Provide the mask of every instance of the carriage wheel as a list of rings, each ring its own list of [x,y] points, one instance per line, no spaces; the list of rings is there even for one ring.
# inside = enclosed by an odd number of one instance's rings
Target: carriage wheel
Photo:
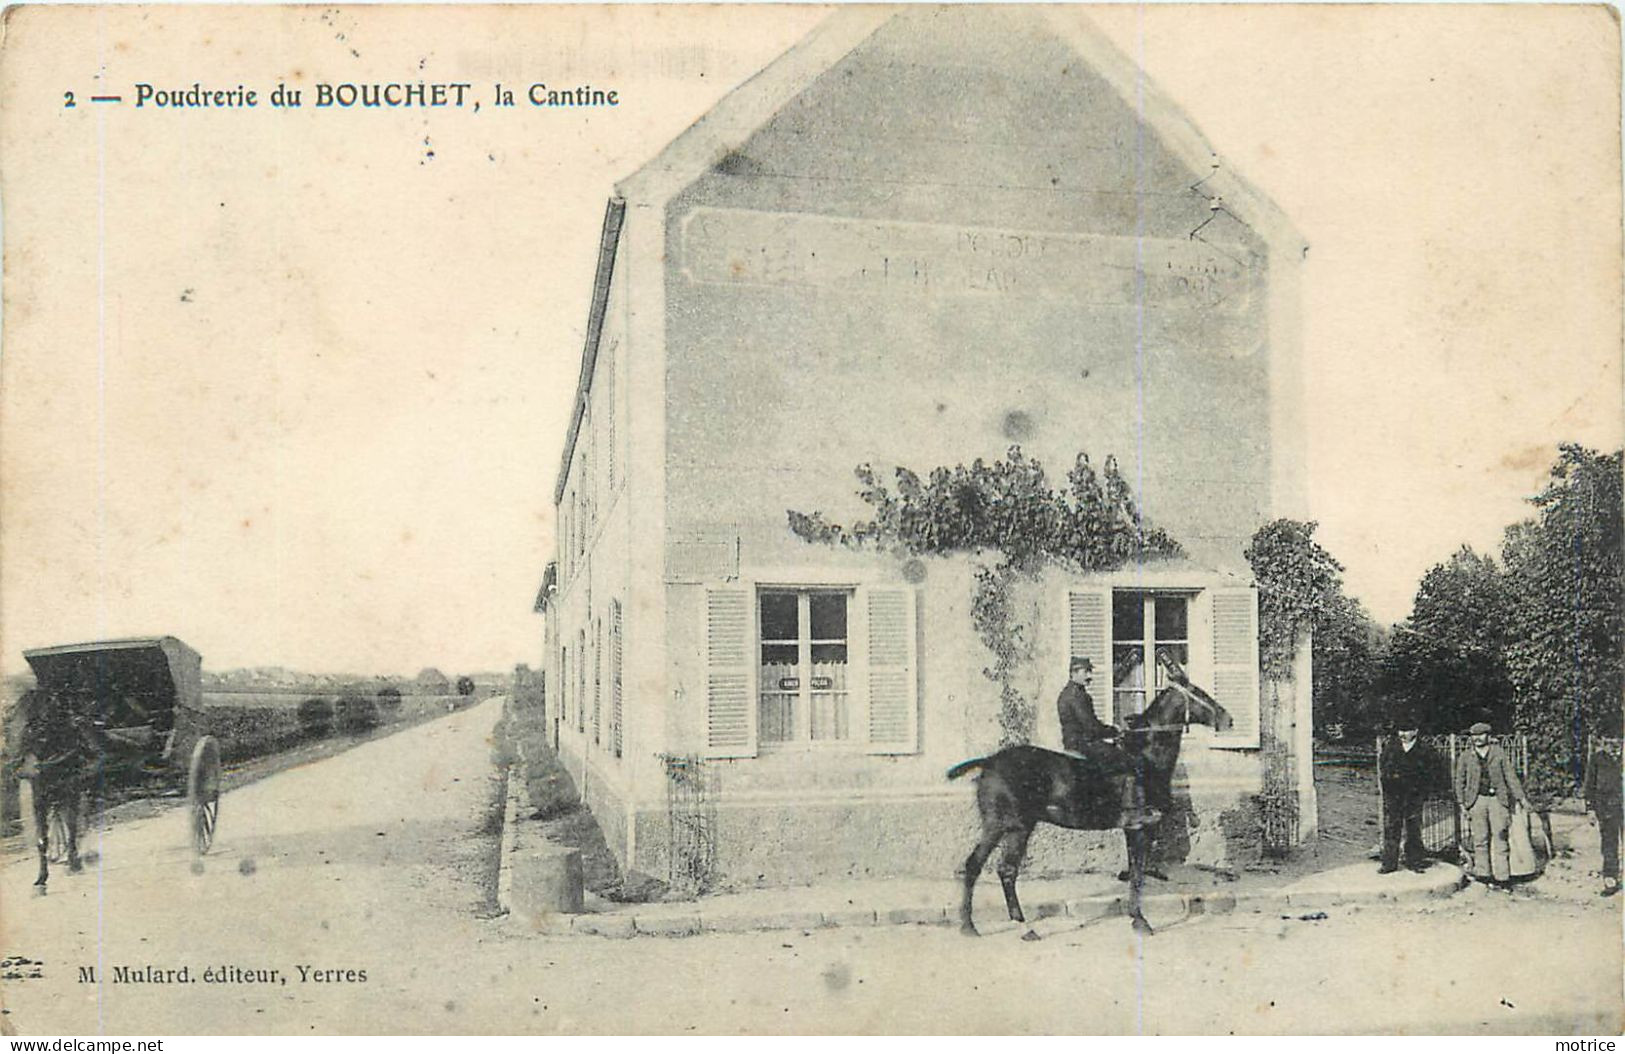
[[[204,736],[196,744],[192,753],[188,774],[188,813],[191,843],[195,852],[200,855],[208,852],[213,842],[218,820],[221,777],[220,754],[217,740],[211,736]]]

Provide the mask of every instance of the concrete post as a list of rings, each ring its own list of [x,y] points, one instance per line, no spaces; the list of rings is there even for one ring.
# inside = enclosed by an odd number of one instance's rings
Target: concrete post
[[[1296,698],[1292,700],[1293,732],[1290,742],[1296,768],[1297,797],[1300,841],[1307,841],[1318,833],[1318,801],[1314,778],[1312,633],[1306,628],[1298,636],[1295,646],[1292,681]]]

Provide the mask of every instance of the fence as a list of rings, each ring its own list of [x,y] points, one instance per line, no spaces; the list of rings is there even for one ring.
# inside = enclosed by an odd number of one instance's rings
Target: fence
[[[1460,752],[1471,748],[1471,736],[1450,734],[1418,737],[1418,744],[1434,751],[1443,763],[1442,769],[1424,801],[1421,826],[1424,847],[1431,856],[1446,856],[1461,852],[1463,844],[1464,817],[1455,800],[1450,777]],[[1527,738],[1520,734],[1491,736],[1491,742],[1500,745],[1514,763],[1521,779],[1528,779],[1528,751]],[[1377,742],[1378,812],[1379,827],[1383,821],[1386,806],[1382,794],[1382,742],[1379,738]]]
[[[716,814],[715,805],[717,781],[715,771],[697,756],[662,754],[666,774],[669,835],[669,883],[673,890],[694,894],[707,893],[716,879]]]

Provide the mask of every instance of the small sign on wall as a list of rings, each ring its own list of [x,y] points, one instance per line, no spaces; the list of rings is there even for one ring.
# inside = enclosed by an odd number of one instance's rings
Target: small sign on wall
[[[829,690],[833,688],[833,678],[828,676],[815,676],[811,678],[811,688],[818,691]]]
[[[792,691],[799,690],[800,686],[800,677],[785,677],[778,680],[778,688],[782,691]]]

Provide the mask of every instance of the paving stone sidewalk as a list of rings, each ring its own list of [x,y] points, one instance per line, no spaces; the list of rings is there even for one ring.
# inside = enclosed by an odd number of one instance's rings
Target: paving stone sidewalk
[[[515,924],[547,935],[646,936],[678,937],[702,934],[891,925],[957,925],[960,886],[957,880],[880,879],[712,894],[690,901],[618,904],[589,895],[583,914],[530,916],[515,911]],[[1167,882],[1149,881],[1145,893],[1145,912],[1155,926],[1198,915],[1248,912],[1300,915],[1350,903],[1415,902],[1451,895],[1463,886],[1461,869],[1441,862],[1422,873],[1404,871],[1378,876],[1375,863],[1336,867],[1307,877],[1273,882],[1248,876],[1232,881],[1199,872]],[[1063,879],[1023,878],[1018,890],[1027,920],[1064,917],[1086,923],[1124,913],[1127,885],[1110,875],[1088,873]],[[1010,928],[997,878],[992,876],[978,885],[974,908],[978,925],[985,933]]]
[[[645,936],[681,937],[701,934],[895,925],[957,925],[962,886],[958,878],[832,881],[810,886],[716,892],[693,900],[618,903],[587,893],[581,914],[527,911],[527,896],[514,894],[514,862],[526,855],[516,842],[523,794],[519,778],[509,775],[498,901],[522,930],[548,935]],[[1466,883],[1461,868],[1439,861],[1421,873],[1404,870],[1379,876],[1374,859],[1306,872],[1302,869],[1231,876],[1189,867],[1170,868],[1170,881],[1147,879],[1143,910],[1154,926],[1198,915],[1251,912],[1298,916],[1344,904],[1424,901],[1456,893]],[[1088,872],[1063,878],[1023,877],[1017,890],[1028,921],[1064,917],[1085,923],[1125,913],[1128,889],[1114,874]],[[984,933],[1010,928],[998,877],[989,871],[977,885],[974,917]],[[538,849],[525,834],[525,849]]]

